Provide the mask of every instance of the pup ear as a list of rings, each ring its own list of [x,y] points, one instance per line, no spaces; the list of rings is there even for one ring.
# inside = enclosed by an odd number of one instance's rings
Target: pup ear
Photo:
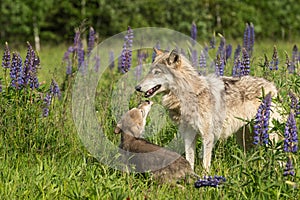
[[[168,64],[170,65],[174,64],[176,69],[177,68],[179,67],[181,63],[181,59],[180,56],[176,50],[175,49],[173,50],[172,51],[167,59]]]
[[[121,131],[121,127],[123,126],[119,123],[118,123],[114,131],[115,134],[119,134]]]
[[[156,56],[159,55],[163,54],[163,51],[160,50],[156,48],[153,48],[154,52],[155,52]]]

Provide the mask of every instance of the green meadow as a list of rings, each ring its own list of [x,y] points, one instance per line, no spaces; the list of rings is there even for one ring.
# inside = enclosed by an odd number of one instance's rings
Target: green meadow
[[[72,87],[77,70],[70,76],[66,77],[66,65],[63,61],[63,57],[69,45],[60,45],[56,46],[43,46],[38,54],[40,59],[40,66],[38,70],[39,88],[34,90],[16,90],[6,85],[10,80],[8,71],[0,70],[1,80],[3,87],[0,96],[0,199],[126,199],[290,199],[300,199],[300,193],[300,156],[299,151],[295,153],[287,153],[283,151],[283,140],[275,145],[263,146],[257,146],[246,153],[237,143],[234,135],[227,140],[218,142],[213,152],[211,175],[219,175],[226,177],[226,182],[217,187],[208,187],[194,188],[195,179],[188,183],[181,182],[180,186],[165,184],[158,184],[149,174],[127,173],[119,171],[104,164],[85,148],[79,136],[73,119],[72,108]],[[295,73],[288,73],[286,63],[286,53],[291,61],[293,46],[300,44],[292,41],[256,41],[251,59],[251,75],[262,77],[274,82],[278,87],[280,96],[278,100],[283,108],[283,115],[289,116],[291,99],[288,94],[291,90],[300,99],[300,68],[298,60]],[[113,134],[117,118],[113,116],[111,107],[112,90],[115,86],[117,81],[126,75],[120,74],[116,65],[112,70],[106,69],[98,85],[95,98],[97,119],[107,137],[117,146],[120,140],[119,135]],[[152,133],[148,139],[160,145],[164,145],[176,135],[177,127],[167,118],[167,124],[158,132]],[[44,99],[53,78],[62,90],[62,97],[52,99],[48,117],[43,117]],[[274,45],[276,45],[279,59],[279,69],[271,71],[264,64],[266,55],[269,61],[272,59]],[[295,176],[284,176],[283,174],[288,155],[292,158]],[[139,93],[133,93],[130,100],[130,106],[136,106],[142,98]],[[225,67],[225,75],[231,75],[233,60],[232,55]],[[283,136],[286,122],[278,123],[274,128]],[[11,52],[19,51],[24,61],[26,54],[26,41],[23,48],[17,49],[11,48]],[[201,160],[197,157],[195,173],[202,174]],[[233,45],[233,52],[240,40],[228,40],[227,43]],[[208,52],[213,59],[218,47]],[[300,115],[296,118],[298,133],[300,128]],[[149,49],[149,56],[145,62],[151,62],[152,51]],[[133,52],[133,63],[137,63],[136,52]],[[161,98],[157,97],[153,100],[159,105]],[[201,144],[201,138],[196,145],[199,151]],[[1,44],[1,56],[5,45]],[[217,47],[220,40],[217,36]],[[198,41],[202,46],[204,42]],[[117,57],[114,64],[117,65]]]

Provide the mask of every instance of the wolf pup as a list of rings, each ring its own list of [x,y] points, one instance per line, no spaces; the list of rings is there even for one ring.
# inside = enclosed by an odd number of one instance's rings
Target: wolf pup
[[[136,172],[152,172],[154,178],[162,183],[168,182],[173,183],[180,179],[186,178],[186,175],[195,175],[188,161],[183,157],[177,153],[149,142],[144,139],[140,138],[145,126],[146,122],[146,118],[153,102],[149,101],[145,101],[138,106],[138,108],[133,108],[123,115],[121,119],[117,124],[115,129],[115,133],[121,133],[121,141],[120,148],[132,155],[127,156],[128,164],[134,165]]]
[[[148,73],[135,88],[138,91],[144,93],[145,97],[149,98],[154,96],[159,93],[163,93],[162,104],[169,109],[170,117],[179,124],[179,132],[183,137],[185,145],[185,155],[191,166],[194,170],[194,158],[197,135],[201,135],[203,144],[202,150],[203,166],[206,172],[209,172],[213,147],[219,139],[224,139],[230,136],[234,133],[241,134],[238,130],[246,124],[245,120],[251,120],[255,115],[261,102],[259,98],[263,96],[263,90],[265,94],[271,93],[273,97],[277,97],[277,89],[272,83],[264,79],[250,76],[245,76],[238,78],[231,77],[201,76],[185,57],[181,55],[174,50],[171,52],[165,52],[155,49],[156,57]],[[273,119],[281,119],[276,108],[276,104],[272,103],[271,123]],[[277,134],[272,136],[277,141]]]

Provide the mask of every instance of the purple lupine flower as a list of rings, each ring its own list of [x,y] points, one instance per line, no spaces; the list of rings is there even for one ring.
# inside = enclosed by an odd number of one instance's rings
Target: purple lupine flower
[[[80,40],[81,34],[79,30],[76,30],[75,33],[74,40],[74,44],[73,45],[74,49],[78,50],[77,49],[79,44],[81,40],[81,38]]]
[[[244,31],[243,44],[243,49],[244,47],[247,51],[248,53],[250,50],[250,44],[251,32],[250,27],[248,23],[246,23],[246,26]]]
[[[294,93],[290,92],[289,91],[289,96],[291,100],[290,107],[293,111],[294,109],[295,115],[296,116],[300,115],[300,103],[298,99]]]
[[[225,61],[227,61],[230,57],[232,53],[232,45],[228,44],[230,45],[226,45],[225,52]]]
[[[199,69],[200,74],[201,74],[205,75],[206,63],[207,52],[205,49],[201,51],[199,58],[199,65],[200,71]]]
[[[192,41],[191,39],[192,46],[194,46],[196,42],[197,36],[197,27],[194,21],[192,24],[191,31],[191,35]]]
[[[242,74],[243,75],[245,76],[250,74],[250,60],[249,55],[246,49],[244,47],[242,50],[242,63],[241,63],[243,67],[241,68],[243,69]]]
[[[70,46],[66,52],[64,53],[63,62],[64,60],[67,64],[66,69],[66,74],[68,75],[72,74],[72,58],[70,58],[70,55],[74,53],[74,49],[73,46]]]
[[[109,68],[112,70],[113,69],[115,65],[114,57],[114,53],[115,52],[111,51],[109,53]]]
[[[286,54],[286,64],[285,62],[286,66],[287,70],[288,70],[289,74],[291,74],[295,73],[295,66],[293,66],[292,62],[291,62],[287,53]]]
[[[255,117],[254,124],[254,142],[253,142],[255,145],[260,144],[260,145],[265,144],[269,143],[268,142],[269,137],[268,132],[269,121],[271,108],[271,104],[272,100],[271,93],[268,93],[263,100],[258,109],[257,113]]]
[[[90,55],[95,45],[95,32],[93,28],[91,26],[89,32],[88,45],[87,52],[87,56],[90,57]]]
[[[43,117],[47,117],[49,114],[49,108],[51,104],[52,99],[52,95],[49,93],[47,93],[44,99],[44,104],[43,113]]]
[[[132,56],[132,49],[133,37],[133,33],[132,29],[128,26],[127,33],[124,38],[124,42],[123,49],[121,55],[121,66],[119,68],[121,69],[121,73],[125,73],[129,71],[131,66]]]
[[[215,34],[214,34],[211,39],[210,42],[210,48],[214,49],[216,47],[216,43]]]
[[[238,58],[240,57],[241,49],[241,45],[240,47],[239,43],[234,53],[234,61]]]
[[[239,56],[236,60],[235,58],[234,65],[234,66],[232,70],[232,76],[235,77],[239,77],[241,76],[241,72],[242,66]]]
[[[295,118],[295,114],[292,112],[290,112],[289,116],[286,123],[284,135],[284,151],[287,152],[293,152],[293,153],[297,152],[298,148],[298,136],[296,123]]]
[[[217,76],[222,76],[224,75],[224,71],[225,63],[224,65],[224,60],[218,53],[217,58],[215,63],[216,67],[215,72]]]
[[[225,58],[225,54],[226,48],[225,50],[226,41],[224,37],[222,35],[220,42],[217,53],[217,55],[220,55],[223,60]]]
[[[198,54],[197,50],[193,49],[192,52],[191,58],[191,62],[193,67],[197,68],[198,63],[198,59],[197,54]]]
[[[273,51],[272,61],[271,61],[269,66],[270,70],[278,70],[278,66],[279,62],[277,50],[276,46],[274,46]]]
[[[292,52],[292,57],[291,68],[290,66],[292,72],[293,71],[294,72],[296,68],[296,65],[298,61],[298,56],[297,58],[298,52],[298,50],[297,45],[294,45]]]
[[[23,71],[22,60],[19,54],[14,52],[13,54],[11,67],[10,70],[11,86],[18,89],[21,89],[23,85]]]
[[[2,83],[0,79],[0,94],[2,91]]]
[[[37,57],[30,43],[28,41],[27,44],[28,46],[27,53],[24,64],[23,75],[23,83],[25,87],[28,85],[29,85],[31,89],[34,89],[39,87],[39,84],[37,76],[37,69],[40,64],[40,61],[38,55]]]
[[[10,51],[7,41],[5,44],[5,48],[2,59],[2,67],[5,69],[9,69],[11,65],[11,61],[10,63],[11,59]]]
[[[52,79],[50,87],[50,94],[55,97],[55,96],[59,98],[61,97],[61,92],[58,85],[56,81]]]
[[[226,178],[222,176],[213,176],[215,177],[207,176],[209,177],[205,176],[204,177],[203,179],[199,179],[195,182],[194,186],[196,187],[194,188],[206,187],[204,186],[216,187],[225,182],[226,182]]]
[[[292,175],[290,176],[295,176],[295,173],[294,168],[292,162],[292,160],[289,156],[286,164],[286,169],[285,167],[283,175],[285,176]]]
[[[35,56],[35,58],[33,64],[32,70],[30,76],[30,87],[31,89],[38,88],[39,86],[39,84],[37,74],[37,70],[40,65],[40,60],[38,56]]]
[[[253,52],[253,50],[255,39],[255,34],[254,27],[253,23],[250,23],[250,28],[249,26],[250,31],[249,46],[248,53],[249,51],[249,57],[251,57]]]
[[[85,68],[84,63],[84,58],[85,56],[84,51],[83,44],[81,40],[79,40],[78,43],[77,48],[78,64],[78,69],[81,69],[82,72],[84,72],[84,66]]]
[[[29,83],[30,75],[33,65],[34,60],[35,58],[35,54],[33,49],[29,42],[27,42],[27,47],[28,45],[27,52],[24,64],[23,75],[24,86],[26,87]]]

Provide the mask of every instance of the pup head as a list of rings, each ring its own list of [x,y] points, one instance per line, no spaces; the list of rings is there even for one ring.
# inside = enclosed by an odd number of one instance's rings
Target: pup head
[[[128,134],[137,138],[139,138],[144,130],[144,128],[146,124],[146,118],[150,110],[153,103],[153,102],[147,100],[147,101],[141,103],[137,108],[133,108],[123,115],[120,121],[118,122],[114,132],[117,133],[124,132],[122,133]]]
[[[181,55],[175,50],[171,52],[165,52],[165,53],[159,50],[155,49],[154,49],[156,56],[153,62],[149,72],[146,76],[135,88],[138,92],[142,92],[144,93],[146,98],[155,96],[157,93],[166,92],[169,90],[169,82],[173,82],[174,76],[174,70],[178,70],[179,69],[181,65],[182,59]]]

